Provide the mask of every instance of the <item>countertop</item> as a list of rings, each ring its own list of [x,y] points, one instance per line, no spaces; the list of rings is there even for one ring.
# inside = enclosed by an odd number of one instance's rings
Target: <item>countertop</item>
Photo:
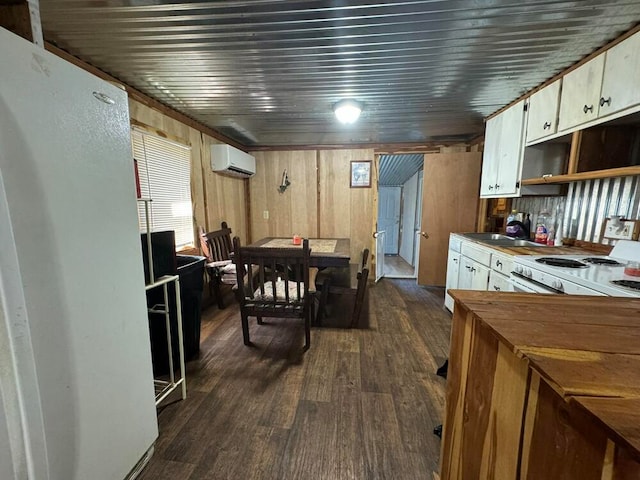
[[[531,246],[520,246],[516,247],[502,246],[464,236],[465,235],[461,233],[456,234],[465,241],[475,243],[502,253],[509,255],[593,255],[597,254],[602,255],[606,255],[611,247],[603,245],[599,245],[597,251],[585,246],[557,246],[559,247],[541,246],[537,247]],[[601,251],[606,249],[608,251]]]
[[[640,343],[640,299],[611,297],[575,296],[496,292],[451,290],[450,294],[456,301],[456,307],[472,311],[478,319],[518,356],[525,359],[561,396],[584,411],[630,449],[635,457],[640,459]]]

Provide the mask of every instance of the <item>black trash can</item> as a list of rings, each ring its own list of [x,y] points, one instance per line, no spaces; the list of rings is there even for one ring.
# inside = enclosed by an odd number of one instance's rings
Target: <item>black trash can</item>
[[[202,295],[204,282],[203,277],[206,258],[199,256],[177,255],[177,272],[180,282],[180,291],[185,361],[194,357],[199,353]],[[153,369],[155,376],[167,374],[169,370],[167,342],[164,315],[149,313]],[[169,283],[169,307],[174,367],[179,364],[179,356],[175,297],[173,291],[174,285]],[[163,303],[163,292],[161,286],[147,292],[147,303],[149,307]]]

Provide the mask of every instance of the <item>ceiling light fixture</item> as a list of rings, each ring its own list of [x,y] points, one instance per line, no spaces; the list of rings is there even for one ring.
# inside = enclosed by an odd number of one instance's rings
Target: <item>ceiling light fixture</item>
[[[352,99],[345,99],[336,103],[333,108],[337,119],[342,123],[347,124],[351,124],[355,122],[359,117],[362,110],[362,103]]]

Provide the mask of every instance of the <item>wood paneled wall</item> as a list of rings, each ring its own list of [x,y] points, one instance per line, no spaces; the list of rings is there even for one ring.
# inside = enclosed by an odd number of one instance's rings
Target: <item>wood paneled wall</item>
[[[191,146],[191,191],[194,215],[194,232],[198,226],[203,226],[208,231],[219,229],[221,221],[226,221],[235,235],[239,236],[244,244],[248,239],[248,223],[245,205],[248,191],[246,180],[223,176],[211,171],[210,162],[210,145],[219,141],[154,109],[148,107],[139,102],[129,99],[129,105],[132,122],[147,127],[158,134]],[[197,237],[194,237],[198,246]]]
[[[377,180],[373,149],[332,149],[333,150],[267,151],[253,152],[257,163],[257,173],[250,181],[251,211],[251,233],[252,241],[268,236],[290,236],[294,233],[311,237],[345,237],[351,239],[351,257],[356,259],[364,248],[371,248],[373,233],[375,229],[374,199]],[[350,188],[350,162],[357,160],[372,160],[372,188]],[[284,169],[287,169],[291,184],[283,194],[278,191]],[[267,210],[269,219],[264,218]]]

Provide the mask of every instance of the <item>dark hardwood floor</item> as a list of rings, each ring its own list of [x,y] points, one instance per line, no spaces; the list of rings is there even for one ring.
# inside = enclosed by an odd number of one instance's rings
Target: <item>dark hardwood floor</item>
[[[445,381],[434,373],[447,356],[451,316],[442,308],[444,289],[416,287],[415,280],[383,280],[369,288],[369,320],[367,329],[342,329],[316,328],[312,331],[311,348],[303,353],[304,331],[301,321],[265,319],[265,325],[259,326],[250,318],[252,347],[243,346],[238,307],[232,305],[221,311],[212,306],[203,312],[201,352],[199,359],[189,362],[187,367],[188,399],[164,407],[159,414],[160,433],[154,456],[140,478],[144,480],[157,479],[429,479],[437,466],[440,441],[431,431],[442,420]]]

